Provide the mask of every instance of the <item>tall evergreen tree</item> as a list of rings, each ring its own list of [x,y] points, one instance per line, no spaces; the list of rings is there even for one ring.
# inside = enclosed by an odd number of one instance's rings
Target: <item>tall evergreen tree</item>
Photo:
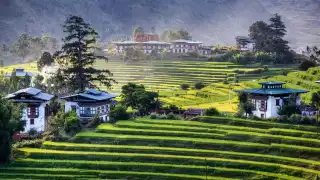
[[[262,21],[258,21],[254,23],[249,27],[249,35],[254,41],[255,39],[255,50],[258,51],[267,52],[271,52],[270,43],[271,45],[271,29],[266,22]]]
[[[104,60],[109,60],[104,56],[99,56],[94,53],[97,48],[96,45],[98,34],[93,28],[80,17],[76,16],[69,16],[62,27],[64,31],[68,35],[62,39],[64,43],[62,46],[61,50],[55,53],[54,57],[59,59],[58,63],[60,66],[61,75],[64,82],[69,85],[70,90],[83,90],[86,88],[92,88],[96,87],[96,83],[102,84],[108,87],[110,87],[115,80],[111,78],[112,74],[109,70],[105,69],[97,69],[93,67],[94,64],[97,59]]]
[[[271,30],[272,40],[272,46],[273,52],[275,52],[277,56],[278,61],[284,63],[288,62],[289,59],[287,58],[288,54],[290,54],[289,50],[288,41],[284,40],[283,38],[286,34],[286,27],[284,23],[281,19],[281,16],[277,14],[274,15],[274,16],[270,18],[270,24],[269,26]]]

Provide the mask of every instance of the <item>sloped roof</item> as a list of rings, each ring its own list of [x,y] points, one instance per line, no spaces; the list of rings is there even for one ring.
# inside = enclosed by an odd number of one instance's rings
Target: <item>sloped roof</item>
[[[187,40],[183,39],[180,39],[172,41],[174,43],[190,43],[190,44],[194,43],[198,44],[202,44],[202,42],[196,41]]]
[[[235,90],[233,91],[238,92],[245,92],[250,94],[254,94],[271,95],[276,95],[287,94],[304,93],[309,92],[306,90],[293,89],[287,88],[277,88],[273,89],[263,88],[254,88],[252,89]]]
[[[82,97],[90,99],[96,101],[101,101],[110,99],[115,98],[115,96],[106,92],[101,91],[94,89],[87,89],[89,90],[85,90],[85,91],[70,95],[62,97],[60,98],[63,99],[68,99],[74,97]],[[75,101],[77,101],[76,99]]]
[[[31,97],[41,100],[46,101],[48,101],[53,98],[53,95],[52,95],[45,93],[38,89],[34,88],[25,88],[27,89],[22,89],[14,93],[10,94],[8,94],[6,98],[11,99],[15,99],[19,94],[24,93],[30,95],[31,95]],[[19,101],[20,103],[20,100],[16,100]],[[27,101],[29,100],[24,100]]]
[[[34,73],[30,72],[25,72],[23,68],[16,68],[15,71],[15,75],[19,77],[23,77],[27,75],[30,76],[34,76]],[[6,74],[7,77],[11,77],[12,76],[11,72],[10,74]]]

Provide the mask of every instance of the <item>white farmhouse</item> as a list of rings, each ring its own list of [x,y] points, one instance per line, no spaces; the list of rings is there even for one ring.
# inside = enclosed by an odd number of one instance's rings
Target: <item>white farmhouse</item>
[[[111,94],[97,90],[91,89],[90,89],[74,94],[63,97],[60,98],[65,101],[65,112],[69,111],[74,110],[80,118],[82,122],[86,122],[93,118],[96,114],[97,115],[104,121],[109,121],[109,118],[110,106],[114,104],[116,102],[115,101],[111,99],[115,98],[115,96]]]
[[[239,90],[235,90],[235,92],[244,92],[248,94],[254,106],[254,108],[253,115],[257,116],[261,118],[266,118],[277,117],[279,116],[278,111],[279,107],[283,105],[292,95],[295,95],[296,99],[295,100],[297,105],[301,105],[301,101],[300,94],[308,92],[309,91],[304,90],[285,88],[282,85],[286,83],[280,82],[264,82],[259,84],[263,85],[262,86],[262,88],[258,88]]]
[[[7,97],[6,98],[11,100],[16,103],[22,103],[26,105],[26,107],[23,111],[23,115],[21,120],[27,121],[26,122],[25,129],[23,133],[29,132],[31,129],[35,129],[39,132],[41,132],[45,131],[46,126],[49,115],[48,105],[47,105],[49,100],[53,98],[53,95],[52,95],[45,93],[38,89],[34,88],[25,88],[27,89],[22,89],[14,93],[7,95]]]

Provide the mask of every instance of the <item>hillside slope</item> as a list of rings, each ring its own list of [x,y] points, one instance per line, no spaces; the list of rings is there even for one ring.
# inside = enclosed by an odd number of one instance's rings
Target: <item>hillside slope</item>
[[[199,121],[138,119],[134,121],[120,121],[114,126],[110,124],[103,124],[93,131],[80,132],[75,138],[68,142],[45,142],[41,148],[19,148],[21,156],[8,167],[0,167],[0,179],[40,179],[50,175],[50,179],[125,179],[148,180],[155,179],[159,180],[186,179],[210,179],[229,180],[233,179],[252,180],[280,179],[285,180],[302,180],[313,179],[320,174],[319,168],[320,142],[318,135],[320,131],[319,127],[287,124],[270,122],[221,117],[200,117]]]

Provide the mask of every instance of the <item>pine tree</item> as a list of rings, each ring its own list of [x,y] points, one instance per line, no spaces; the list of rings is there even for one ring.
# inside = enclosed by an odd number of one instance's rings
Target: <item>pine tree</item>
[[[272,52],[275,52],[277,56],[278,61],[286,62],[285,57],[288,53],[289,55],[289,50],[288,41],[284,40],[283,38],[286,34],[286,27],[284,23],[281,19],[281,18],[282,17],[277,14],[274,15],[274,16],[270,18],[270,24],[269,26],[271,30],[272,40]]]
[[[61,75],[64,82],[63,84],[68,84],[70,90],[78,90],[82,91],[86,88],[92,88],[97,87],[96,84],[99,83],[104,85],[110,87],[115,80],[111,78],[112,74],[109,70],[105,69],[97,69],[93,67],[94,64],[97,59],[108,60],[105,56],[99,56],[94,53],[97,48],[96,45],[98,34],[89,24],[84,22],[83,18],[76,16],[69,16],[63,26],[64,32],[68,34],[63,40],[64,43],[60,51],[57,51],[53,57],[58,58],[58,63],[60,66]]]

